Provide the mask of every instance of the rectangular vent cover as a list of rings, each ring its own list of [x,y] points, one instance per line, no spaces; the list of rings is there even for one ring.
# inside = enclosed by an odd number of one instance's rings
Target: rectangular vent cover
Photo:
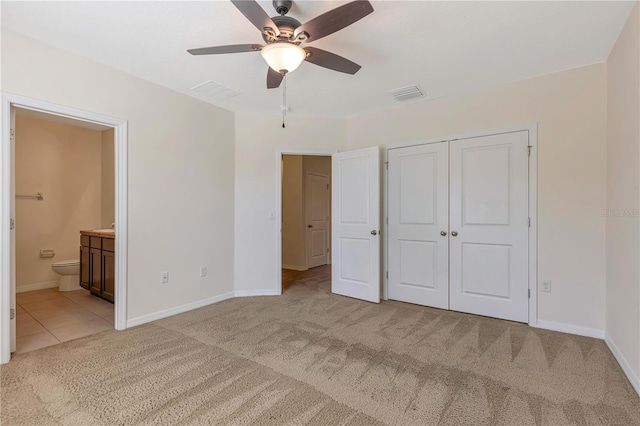
[[[389,91],[389,92],[397,101],[402,101],[414,98],[423,97],[425,93],[416,85],[407,86]]]
[[[190,89],[194,91],[202,94],[217,100],[222,100],[230,98],[239,95],[240,93],[233,90],[225,87],[213,81],[209,80],[196,86]]]

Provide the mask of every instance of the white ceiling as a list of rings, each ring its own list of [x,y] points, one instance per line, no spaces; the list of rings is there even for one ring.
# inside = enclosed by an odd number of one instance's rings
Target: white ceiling
[[[348,116],[402,105],[386,91],[417,83],[430,99],[479,89],[606,60],[633,6],[633,2],[606,1],[602,2],[554,1],[485,2],[373,1],[374,12],[346,29],[309,44],[348,58],[363,66],[360,72],[353,76],[332,71],[305,62],[287,77],[288,102],[293,114],[336,116]],[[2,27],[76,53],[156,83],[234,111],[279,112],[283,94],[280,89],[266,90],[266,64],[258,53],[200,56],[190,56],[185,49],[225,44],[262,43],[261,33],[229,2],[225,0],[185,2],[145,1],[123,2],[2,2]],[[341,1],[295,1],[289,15],[303,22],[347,2]],[[219,102],[189,89],[209,79],[242,94]],[[270,16],[276,15],[270,1],[260,2]]]

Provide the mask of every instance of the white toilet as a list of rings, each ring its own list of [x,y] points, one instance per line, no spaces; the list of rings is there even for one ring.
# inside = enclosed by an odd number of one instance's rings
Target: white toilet
[[[78,259],[68,260],[51,263],[53,271],[60,275],[59,291],[69,291],[82,289],[79,284],[80,263]]]

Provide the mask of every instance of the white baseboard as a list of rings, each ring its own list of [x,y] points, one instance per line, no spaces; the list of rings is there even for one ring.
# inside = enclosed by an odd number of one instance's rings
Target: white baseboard
[[[542,320],[538,319],[537,322],[536,327],[544,329],[572,334],[600,339],[604,339],[605,335],[604,330],[584,327],[561,323],[549,321]]]
[[[305,266],[293,265],[287,265],[283,264],[282,267],[284,269],[299,271],[305,271],[309,269]]]
[[[126,323],[128,328],[147,323],[153,321],[182,313],[202,307],[222,301],[230,299],[234,297],[234,292],[229,292],[221,295],[201,300],[176,307],[153,313],[134,318],[128,319]]]
[[[264,296],[277,296],[281,293],[276,290],[251,290],[249,291],[237,291],[234,293],[236,298],[237,297],[243,297]]]
[[[16,285],[16,293],[26,292],[31,291],[51,288],[55,288],[59,286],[59,281],[52,281],[48,282],[37,283],[24,285]]]
[[[629,364],[625,358],[607,333],[604,339],[607,345],[630,382],[635,391],[636,391],[640,397],[640,378],[634,373]]]

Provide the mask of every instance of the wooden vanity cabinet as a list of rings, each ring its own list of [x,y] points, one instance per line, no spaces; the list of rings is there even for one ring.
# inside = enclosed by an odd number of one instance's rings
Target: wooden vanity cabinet
[[[115,287],[115,268],[114,245],[114,239],[96,236],[81,235],[80,258],[80,286],[88,290],[93,294],[114,303]]]
[[[91,293],[100,296],[102,292],[102,276],[101,260],[102,242],[102,238],[98,237],[90,237],[90,261],[89,265],[90,275],[90,289]]]
[[[90,249],[87,242],[87,246],[83,245],[80,246],[80,286],[87,290],[90,290],[90,281],[91,283],[90,274]]]
[[[101,297],[111,302],[114,302],[115,288],[115,264],[114,249],[113,245],[114,241],[113,239],[103,239],[103,244],[101,261],[102,267],[102,290]]]

